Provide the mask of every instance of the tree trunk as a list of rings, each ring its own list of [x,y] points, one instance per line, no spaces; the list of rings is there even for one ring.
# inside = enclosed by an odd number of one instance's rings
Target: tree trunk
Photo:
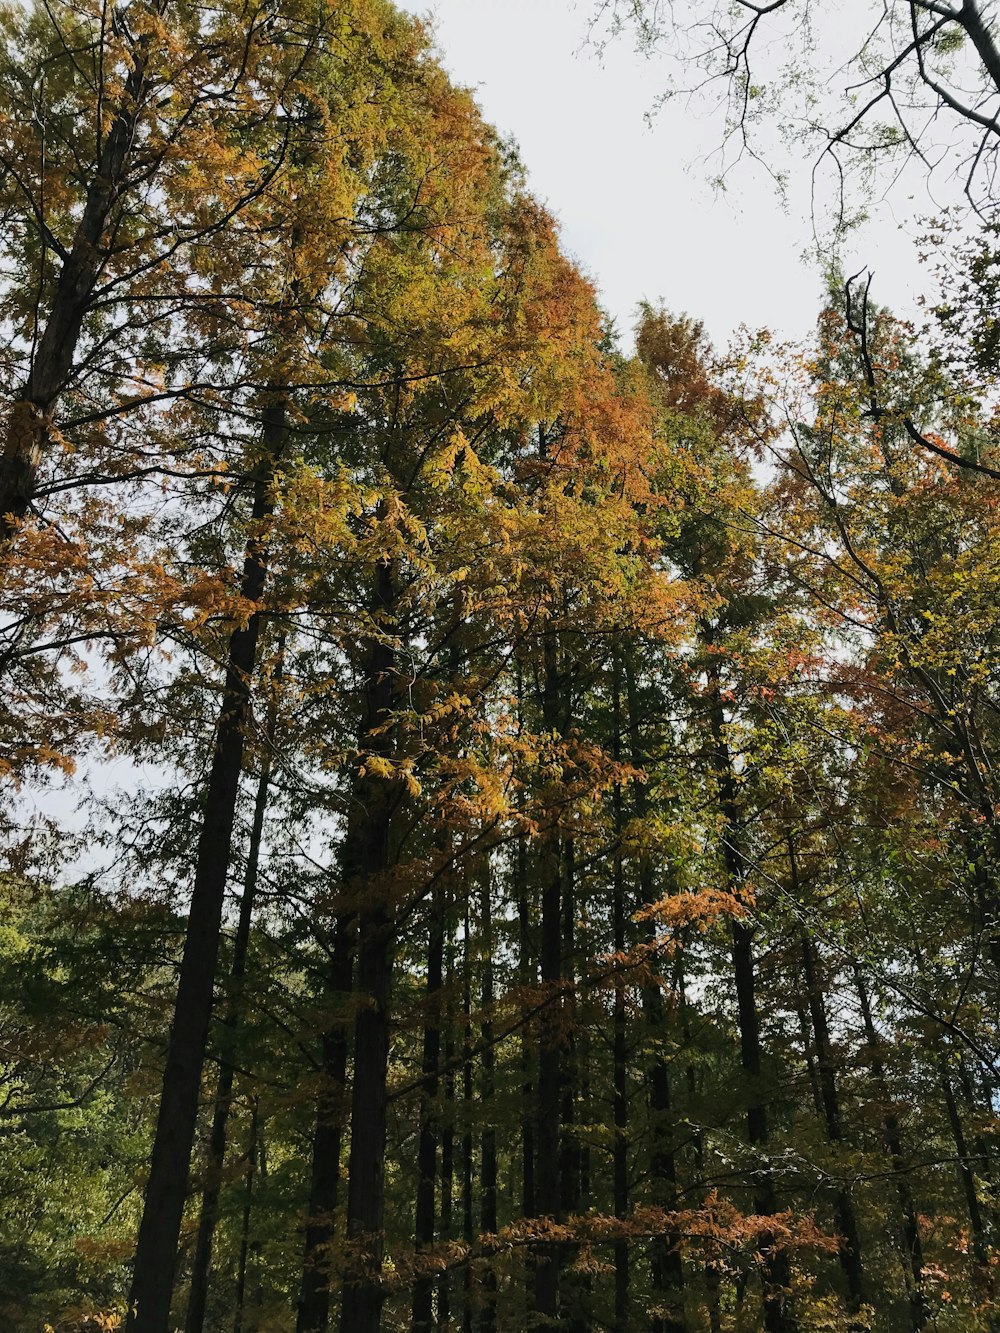
[[[561,1078],[560,990],[562,977],[562,844],[558,827],[550,828],[541,858],[541,912],[540,978],[548,1000],[539,1024],[535,1192],[538,1216],[558,1220],[560,1216]],[[534,1250],[534,1311],[543,1321],[555,1322],[559,1313],[560,1263],[558,1245],[539,1243]],[[551,734],[560,734],[561,715],[556,642],[551,632],[543,641],[544,673],[542,716],[545,727]]]
[[[824,1120],[830,1143],[839,1144],[843,1142],[843,1128],[836,1082],[835,1060],[819,975],[818,957],[813,942],[804,931],[801,938],[803,967],[816,1050],[817,1064]],[[853,1316],[858,1314],[864,1302],[865,1283],[859,1231],[852,1199],[846,1187],[840,1186],[835,1195],[835,1211],[840,1240],[838,1256],[848,1289],[848,1310]],[[794,848],[789,838],[789,850],[792,873],[791,891],[794,901],[799,901]],[[865,1326],[855,1323],[851,1327],[860,1331]]]
[[[341,1333],[378,1333],[384,1295],[382,1279],[389,1016],[388,1012],[394,930],[389,901],[390,836],[392,817],[401,790],[397,779],[365,771],[356,778],[344,850],[345,888],[359,903],[357,989],[361,1002],[354,1026],[354,1077],[351,1114],[347,1230],[352,1252],[342,1291]],[[395,702],[396,654],[389,642],[379,638],[365,644],[362,667],[365,689],[365,706],[360,748],[363,754],[389,759],[395,746],[392,713]],[[377,571],[372,601],[373,620],[384,627],[391,624],[396,597],[392,567],[384,561]]]
[[[629,1211],[628,1132],[629,1124],[626,986],[624,974],[619,967],[615,977],[613,1024],[613,1115],[615,1130],[613,1157],[613,1205],[616,1218],[625,1219]],[[613,790],[613,806],[616,850],[614,855],[612,910],[613,951],[621,959],[626,947],[625,930],[625,891],[621,847],[624,825],[621,785],[616,783]],[[615,1290],[615,1333],[626,1333],[629,1321],[630,1293],[629,1242],[620,1239],[614,1246]],[[616,750],[620,733],[618,676],[619,669],[617,656],[614,665],[615,678],[614,719]]]
[[[126,1327],[128,1333],[167,1333],[180,1228],[185,1201],[211,1011],[235,813],[241,775],[252,678],[260,629],[260,613],[254,610],[246,626],[237,628],[230,637],[227,672],[195,863],[195,876],[141,1224],[139,1233]],[[252,519],[256,528],[272,514],[271,480],[285,436],[285,408],[277,401],[265,409],[263,437],[265,463],[256,477]],[[249,604],[260,603],[266,582],[266,556],[254,536],[246,549],[240,592]]]
[[[235,1071],[234,1060],[236,1038],[242,1014],[247,959],[271,769],[276,719],[276,697],[269,711],[248,849],[246,870],[230,973],[230,989],[221,1031],[219,1076],[210,1138],[206,1185],[202,1195],[199,1225],[193,1262],[185,1333],[202,1333],[208,1294],[213,1241],[218,1215],[220,1193],[227,1143],[227,1133]],[[284,645],[279,643],[275,685],[281,684]]]
[[[653,1202],[668,1209],[676,1205],[678,1186],[675,1155],[672,1146],[673,1123],[669,1071],[660,1050],[665,1018],[662,990],[657,983],[642,986],[641,995],[644,1018],[653,1052],[646,1071],[651,1123],[651,1141],[650,1173],[653,1183]],[[667,1233],[653,1240],[651,1251],[651,1272],[655,1310],[650,1319],[650,1333],[685,1333],[683,1264],[675,1240]],[[640,716],[634,664],[630,655],[625,658],[626,695],[631,763],[640,769],[644,761]],[[647,906],[655,900],[652,863],[644,855],[640,860],[638,894],[639,906]],[[636,820],[641,824],[647,820],[649,813],[647,785],[643,779],[635,783],[634,805]],[[651,946],[655,938],[655,924],[645,920],[642,929],[644,943]]]
[[[908,1178],[908,1164],[904,1156],[898,1119],[892,1107],[878,1035],[874,1024],[868,992],[859,969],[855,966],[854,974],[871,1066],[882,1111],[883,1134],[890,1156],[900,1206],[902,1241],[910,1309],[910,1322],[913,1333],[920,1333],[929,1320],[931,1312],[923,1287],[923,1256],[916,1210]]]
[[[762,1050],[756,992],[756,973],[752,928],[744,918],[733,916],[731,929],[733,970],[736,993],[741,1062],[748,1083],[747,1136],[751,1149],[766,1150],[770,1138],[769,1123],[762,1080]],[[738,847],[741,830],[739,804],[728,743],[718,664],[713,658],[708,667],[708,710],[714,754],[713,762],[723,820],[722,855],[731,892],[739,899],[744,878],[744,863]],[[767,1333],[797,1333],[797,1323],[790,1304],[791,1270],[786,1250],[764,1247],[762,1263],[764,1322]],[[779,1211],[774,1181],[764,1151],[760,1151],[753,1202],[756,1213],[767,1217]]]
[[[463,1101],[461,1152],[462,1200],[462,1238],[470,1250],[474,1240],[473,1123],[474,1081],[472,1051],[470,906],[467,892],[463,920],[462,1046],[462,1079]],[[467,1262],[462,1267],[463,1288],[462,1333],[472,1333],[473,1318],[472,1295],[472,1265]]]
[[[454,944],[449,938],[446,948],[446,992],[445,1047],[444,1062],[446,1071],[444,1096],[445,1104],[441,1136],[441,1180],[440,1235],[442,1240],[451,1240],[453,1236],[455,1085],[454,1061],[455,1057],[454,1014],[452,995],[455,971]],[[446,1268],[441,1274],[437,1284],[438,1298],[438,1327],[449,1327],[451,1300],[450,1275]]]
[[[969,1217],[974,1257],[984,1274],[988,1274],[989,1256],[982,1206],[979,1197],[970,1153],[948,1068],[946,1054],[942,1051],[939,1058],[941,1085],[944,1095],[948,1120],[955,1148],[957,1169]]]
[[[432,900],[428,936],[426,992],[426,1014],[423,1033],[421,1064],[422,1078],[417,1168],[418,1173],[415,1216],[415,1247],[418,1256],[433,1246],[435,1234],[435,1202],[439,1124],[437,1104],[441,1039],[441,994],[443,982],[444,946],[444,902],[440,891],[436,891]],[[428,1273],[419,1276],[414,1284],[411,1325],[413,1333],[431,1333],[433,1326],[433,1277]]]
[[[345,1109],[344,1102],[348,1049],[347,1019],[339,1014],[326,1025],[321,1042],[321,1090],[318,1098],[313,1140],[309,1208],[306,1226],[302,1276],[295,1333],[325,1333],[329,1323],[330,1301],[330,1254],[334,1217],[339,1197],[341,1150]],[[333,1003],[343,1005],[350,993],[353,974],[352,937],[354,927],[353,918],[342,914],[336,921],[327,995]]]
[[[259,1109],[256,1097],[253,1102],[250,1136],[247,1152],[247,1164],[241,1225],[237,1280],[234,1301],[234,1333],[243,1333],[250,1241],[250,1225],[258,1147],[258,1125]]]
[[[483,1127],[481,1138],[481,1169],[480,1173],[481,1207],[480,1229],[484,1233],[494,1235],[497,1230],[497,1151],[494,1102],[495,1090],[495,1057],[491,1013],[494,1000],[493,952],[494,946],[491,897],[490,861],[486,857],[481,882],[480,915],[480,934],[483,969],[481,999],[483,1010],[481,1033],[483,1048],[481,1092]],[[497,1333],[497,1275],[494,1267],[487,1262],[483,1277],[483,1302],[480,1324],[481,1333]]]
[[[527,1017],[527,1001],[525,997],[521,1008],[522,1023],[520,1041],[521,1113],[521,1209],[523,1217],[530,1218],[536,1216],[534,1117],[535,1097],[532,1042]],[[527,879],[527,839],[521,834],[515,843],[514,886],[518,916],[518,978],[523,997],[538,982],[530,919],[531,909]],[[524,1281],[526,1306],[533,1304],[535,1279],[533,1250],[529,1247],[525,1251]]]

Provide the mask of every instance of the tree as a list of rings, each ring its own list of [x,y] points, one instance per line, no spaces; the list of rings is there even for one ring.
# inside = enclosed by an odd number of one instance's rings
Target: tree
[[[758,145],[757,128],[772,116],[816,151],[815,167],[830,164],[835,184],[835,219],[838,224],[852,219],[853,201],[844,190],[846,176],[859,172],[868,189],[891,180],[901,160],[916,160],[928,173],[944,159],[960,175],[968,203],[985,218],[992,214],[994,166],[1000,145],[997,114],[1000,91],[1000,50],[993,16],[980,0],[895,0],[883,6],[856,5],[850,12],[846,48],[842,9],[808,0],[743,0],[703,12],[692,6],[663,5],[655,0],[603,0],[597,11],[598,28],[631,29],[643,48],[663,54],[674,66],[667,97],[721,81],[727,94],[724,142],[767,163],[774,162],[770,151]],[[776,68],[771,62],[773,49],[782,51]]]

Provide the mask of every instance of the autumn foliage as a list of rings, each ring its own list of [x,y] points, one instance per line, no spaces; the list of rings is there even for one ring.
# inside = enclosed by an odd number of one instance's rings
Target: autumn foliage
[[[441,70],[422,26],[381,1],[206,6],[135,1],[5,7],[0,65],[0,440],[0,834],[0,1315],[9,1329],[365,1333],[391,1329],[700,1332],[996,1328],[998,852],[996,611],[1000,572],[990,391],[849,287],[832,286],[813,347],[777,348],[765,334],[719,355],[696,319],[644,304],[630,354],[621,349],[507,146]]]

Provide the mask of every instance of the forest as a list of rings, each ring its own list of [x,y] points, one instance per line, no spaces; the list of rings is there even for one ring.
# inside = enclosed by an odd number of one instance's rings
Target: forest
[[[869,273],[817,266],[815,332],[801,344],[746,326],[722,349],[693,312],[639,291],[635,330],[617,329],[528,185],[518,152],[446,73],[429,26],[382,0],[13,0],[0,5],[0,1032],[0,1326],[16,1333],[996,1333],[1000,1328],[1000,223],[1000,29],[978,0],[862,0],[844,110],[815,101],[831,77],[808,23],[840,11],[834,0],[607,0],[596,8],[608,38],[726,98],[726,135],[753,153],[761,120],[809,104],[842,179],[887,180],[901,157],[930,171],[929,125],[955,135],[964,208],[927,221],[924,322],[895,315]],[[767,23],[791,22],[786,67],[755,83]]]

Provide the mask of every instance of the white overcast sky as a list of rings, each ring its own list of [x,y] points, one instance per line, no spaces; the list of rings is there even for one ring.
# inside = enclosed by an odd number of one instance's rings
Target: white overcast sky
[[[808,194],[809,162],[804,157],[786,213],[762,167],[743,162],[729,177],[725,193],[715,192],[709,181],[718,174],[721,121],[705,103],[692,108],[673,102],[647,123],[647,115],[664,86],[663,66],[636,53],[627,37],[620,38],[599,57],[586,41],[594,0],[403,0],[403,8],[431,19],[443,63],[455,81],[474,90],[488,120],[518,143],[532,190],[559,219],[565,247],[597,285],[602,303],[628,336],[639,300],[664,300],[669,308],[701,318],[718,346],[742,323],[797,339],[808,335],[817,314],[822,286],[815,262],[801,259],[812,238]],[[917,218],[933,213],[936,204],[923,193],[914,200],[898,189],[890,202],[874,208],[871,222],[855,236],[842,259],[849,272],[867,265],[875,270],[874,298],[910,317],[928,270],[918,267],[913,239],[922,230]]]

